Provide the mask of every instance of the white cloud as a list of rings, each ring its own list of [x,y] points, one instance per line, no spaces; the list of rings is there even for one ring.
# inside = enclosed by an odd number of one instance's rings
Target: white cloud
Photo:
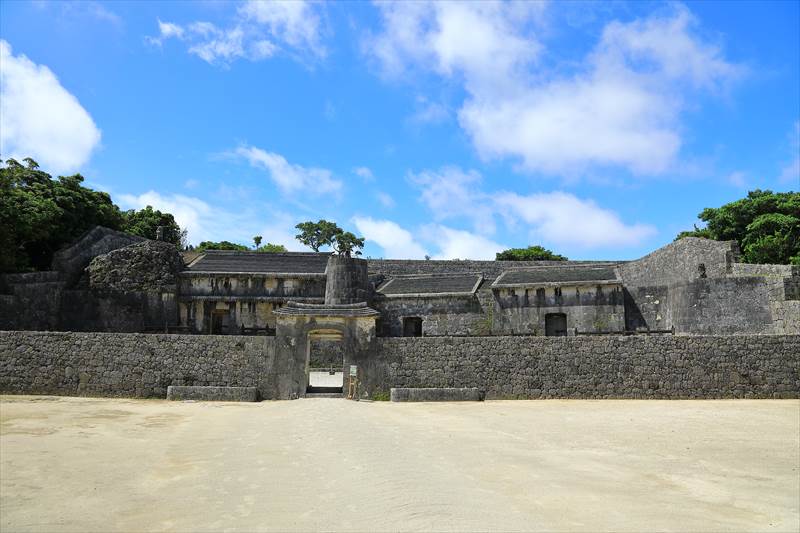
[[[4,158],[12,157],[18,159],[30,156],[39,162],[43,169],[54,174],[74,172],[87,162],[100,142],[101,134],[90,115],[81,105],[77,98],[65,89],[54,74],[47,66],[35,64],[23,55],[13,55],[11,45],[4,40],[0,40],[0,152]]]
[[[357,167],[353,170],[355,174],[362,178],[366,182],[370,182],[374,180],[374,176],[372,172],[369,168],[361,166],[363,167]]]
[[[520,4],[480,2],[457,4],[443,3],[380,4],[385,31],[370,41],[370,51],[388,76],[397,76],[409,68],[422,68],[462,83],[467,95],[458,114],[460,124],[483,158],[515,158],[528,170],[559,174],[576,174],[591,165],[622,167],[639,174],[658,174],[674,166],[682,144],[680,120],[686,98],[699,90],[719,91],[742,74],[742,69],[725,60],[719,47],[701,40],[695,33],[697,22],[685,6],[671,6],[669,14],[626,23],[612,22],[606,26],[598,44],[569,72],[559,60],[560,70],[541,65],[546,54],[533,30],[540,8],[519,17]]]
[[[324,57],[326,53],[325,47],[320,43],[321,33],[321,23],[320,16],[313,3],[305,1],[293,0],[275,1],[249,0],[238,10],[244,17],[265,26],[270,34],[276,39],[281,41],[296,49],[307,50],[320,57]]]
[[[282,244],[290,250],[307,250],[294,239],[294,225],[300,221],[291,215],[275,210],[254,210],[250,207],[241,210],[231,211],[216,205],[211,205],[200,198],[178,194],[163,195],[153,190],[137,195],[123,194],[114,197],[124,209],[142,209],[149,205],[155,209],[171,213],[181,228],[187,230],[189,241],[194,244],[207,240],[215,241],[226,240],[249,245],[254,235],[262,234],[264,243]],[[264,214],[268,211],[272,220],[264,222]]]
[[[496,193],[493,198],[497,209],[513,224],[519,221],[529,224],[529,229],[540,241],[548,243],[576,245],[587,248],[609,246],[628,246],[638,244],[655,234],[656,230],[652,226],[641,224],[628,225],[622,222],[618,215],[612,211],[598,207],[593,200],[583,200],[565,192],[551,192],[524,196],[513,193]]]
[[[421,189],[420,197],[423,202],[431,211],[436,221],[451,218],[466,217],[473,221],[476,231],[483,233],[491,233],[495,232],[494,213],[494,208],[484,195],[478,191],[482,179],[479,173],[473,170],[465,172],[456,167],[445,167],[437,171],[426,170],[415,174],[410,174],[409,179]]]
[[[241,146],[234,151],[234,155],[244,158],[254,167],[266,170],[274,183],[285,193],[292,193],[302,191],[308,194],[318,195],[338,192],[342,186],[341,181],[334,179],[330,170],[313,167],[305,167],[290,163],[280,154],[266,151],[256,147],[248,146]]]
[[[559,191],[526,195],[502,191],[482,191],[482,176],[476,171],[464,171],[456,167],[445,167],[437,171],[426,170],[410,176],[411,181],[421,188],[420,198],[432,213],[435,220],[462,219],[470,220],[477,234],[490,235],[496,231],[495,218],[501,218],[512,231],[518,231],[522,225],[538,242],[577,245],[585,248],[639,244],[656,232],[653,227],[642,224],[625,224],[615,212],[600,207],[592,200],[579,198],[571,194]]]
[[[381,191],[376,193],[376,197],[383,207],[387,208],[391,208],[395,206],[395,202],[391,195]]]
[[[441,225],[434,225],[424,228],[428,239],[436,243],[439,250],[433,259],[494,259],[496,253],[508,248],[483,236],[466,231],[454,229]]]
[[[417,243],[410,232],[404,229],[394,222],[387,220],[380,220],[369,217],[356,216],[352,220],[360,234],[368,241],[374,242],[384,250],[387,258],[423,259],[427,252],[421,245]]]
[[[316,4],[300,0],[270,2],[250,0],[238,7],[232,26],[221,28],[209,22],[197,21],[184,25],[158,20],[159,35],[144,38],[147,42],[160,46],[167,40],[174,38],[187,43],[189,53],[196,55],[208,63],[226,65],[238,59],[258,61],[271,57],[282,50],[301,57],[324,58],[327,52],[321,41],[321,20]]]

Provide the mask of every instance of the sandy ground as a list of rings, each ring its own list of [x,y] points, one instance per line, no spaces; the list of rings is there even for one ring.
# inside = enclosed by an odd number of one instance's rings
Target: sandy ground
[[[701,531],[800,531],[800,401],[526,401],[431,404],[399,404],[322,399],[243,404],[37,397],[1,397],[0,402],[0,528],[3,532],[22,531],[396,530]]]

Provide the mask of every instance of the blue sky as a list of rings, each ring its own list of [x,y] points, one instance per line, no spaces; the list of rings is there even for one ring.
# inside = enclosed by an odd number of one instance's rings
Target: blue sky
[[[596,3],[369,3],[163,2],[11,2],[0,3],[0,151],[4,158],[32,156],[54,175],[81,171],[90,186],[107,191],[125,209],[149,205],[172,212],[194,242],[225,239],[250,244],[253,234],[299,251],[292,227],[300,221],[326,218],[366,238],[365,256],[403,258],[492,258],[500,249],[540,244],[575,259],[637,258],[672,240],[677,232],[691,228],[701,210],[743,197],[749,189],[800,190],[800,2]]]

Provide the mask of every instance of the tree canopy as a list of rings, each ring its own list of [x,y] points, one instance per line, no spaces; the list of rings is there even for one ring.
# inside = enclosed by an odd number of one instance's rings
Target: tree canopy
[[[249,247],[228,241],[224,240],[219,242],[209,241],[201,241],[198,246],[195,247],[195,251],[216,250],[243,251],[249,250]]]
[[[250,251],[251,249],[247,246],[224,240],[219,242],[211,241],[202,241],[198,246],[193,249],[196,251],[217,250],[240,251]],[[283,245],[268,243],[255,249],[256,252],[265,253],[274,253],[287,252],[287,249]]]
[[[555,253],[550,250],[538,245],[533,245],[526,248],[513,248],[505,250],[496,254],[495,260],[514,261],[566,261],[567,257]]]
[[[344,231],[334,223],[321,218],[317,223],[309,221],[300,223],[295,226],[300,232],[296,235],[296,239],[316,252],[319,252],[321,247],[326,246],[332,246],[335,238],[337,234]]]
[[[337,253],[344,256],[361,255],[361,250],[365,244],[364,239],[342,229],[335,223],[322,219],[317,222],[308,221],[296,225],[296,229],[300,230],[300,233],[296,235],[296,239],[318,253],[323,246],[329,246]]]
[[[756,190],[748,193],[747,197],[724,205],[718,208],[706,208],[699,214],[699,218],[706,223],[706,227],[682,232],[677,236],[676,240],[688,236],[703,237],[718,240],[734,240],[738,242],[746,263],[800,264],[800,192],[775,193],[769,190]]]
[[[47,173],[38,169],[38,165],[33,159],[24,158],[27,167],[10,158],[0,170],[0,272],[16,272],[30,270],[43,270],[49,268],[55,251],[78,238],[86,231],[97,225],[154,239],[158,225],[168,226],[168,240],[178,244],[183,234],[171,215],[148,208],[140,211],[121,211],[107,193],[93,190],[82,185],[84,178],[79,174],[54,179]]]

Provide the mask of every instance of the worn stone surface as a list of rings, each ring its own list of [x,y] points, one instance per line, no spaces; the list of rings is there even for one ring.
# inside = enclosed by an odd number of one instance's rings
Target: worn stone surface
[[[274,370],[274,337],[264,337],[164,335],[62,332],[16,332],[0,332],[0,391],[8,393],[28,393],[91,396],[111,396],[165,398],[170,385],[234,387],[257,387],[262,398],[277,398],[282,374]]]
[[[391,388],[390,393],[390,400],[393,402],[424,402],[447,401],[483,401],[485,397],[484,392],[477,388]]]
[[[294,326],[305,331],[339,331],[353,351],[347,354],[343,365],[358,365],[359,397],[398,388],[479,388],[490,398],[800,398],[800,335],[522,337],[441,337],[371,338],[368,318],[350,324],[365,331],[363,335],[352,332],[344,320],[301,320]],[[307,344],[298,344],[291,335],[263,337],[27,332],[0,332],[0,392],[96,396],[165,397],[168,385],[258,387],[261,399],[295,398],[304,393]],[[279,351],[276,343],[284,343]]]
[[[146,240],[94,257],[87,268],[91,287],[96,290],[139,291],[174,289],[179,274],[184,268],[183,259],[175,245],[160,241]]]
[[[167,387],[167,399],[176,401],[185,400],[214,401],[230,401],[253,402],[258,401],[258,391],[256,387],[230,387],[208,386],[185,386],[171,385]]]
[[[634,336],[558,337],[379,338],[377,347],[378,355],[388,367],[385,387],[475,387],[485,391],[488,399],[508,398],[800,398],[800,336],[752,335],[730,336]]]
[[[84,270],[94,257],[145,240],[141,237],[97,226],[85,233],[74,242],[54,254],[52,265],[53,271],[59,271],[69,286],[73,285],[79,282],[84,276]]]

